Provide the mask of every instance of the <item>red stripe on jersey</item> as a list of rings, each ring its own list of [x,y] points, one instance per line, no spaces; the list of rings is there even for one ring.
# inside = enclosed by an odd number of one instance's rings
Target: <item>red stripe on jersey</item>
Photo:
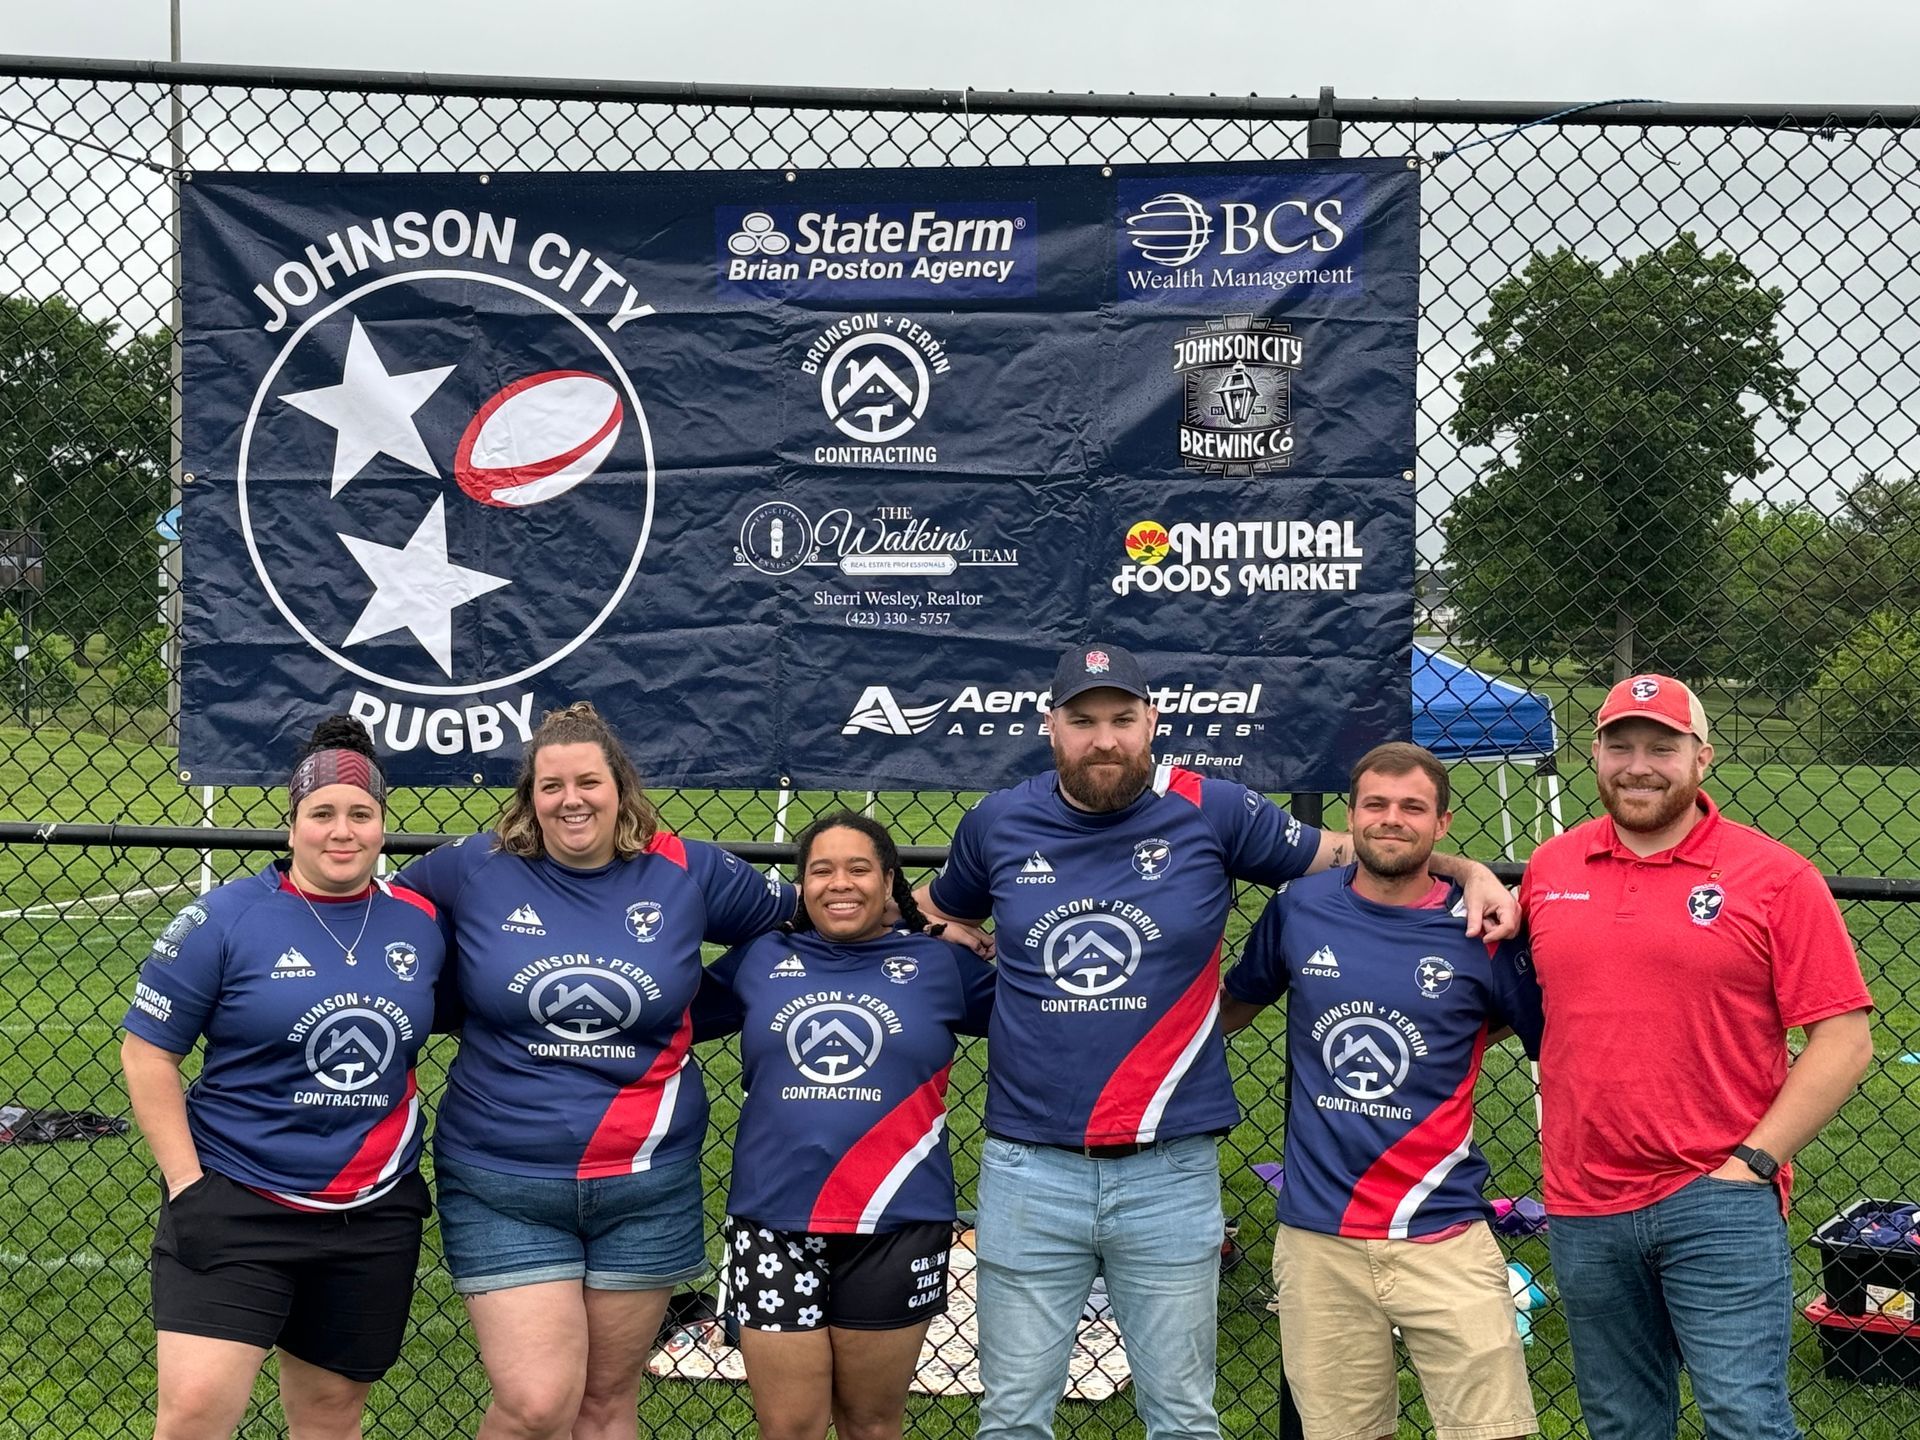
[[[1202,1028],[1212,1023],[1219,984],[1220,946],[1217,942],[1207,963],[1201,967],[1193,982],[1116,1068],[1091,1109],[1084,1143],[1091,1145],[1137,1142],[1147,1111],[1179,1067],[1190,1066],[1194,1057],[1190,1052]]]
[[[415,1124],[416,1074],[410,1069],[405,1091],[394,1108],[375,1125],[350,1160],[314,1198],[320,1201],[350,1199],[386,1178]]]
[[[385,887],[391,896],[422,911],[430,918],[437,919],[437,908],[429,898],[404,886],[390,884]]]
[[[1168,793],[1176,795],[1188,801],[1197,808],[1202,804],[1202,778],[1200,774],[1183,768],[1173,767],[1169,772]]]
[[[684,842],[675,833],[662,830],[656,832],[645,848],[645,853],[660,855],[684,870],[688,868],[688,857]]]
[[[1442,1165],[1451,1170],[1470,1135],[1474,1116],[1473,1095],[1485,1048],[1487,1029],[1482,1023],[1466,1073],[1456,1089],[1422,1121],[1373,1162],[1357,1182],[1339,1226],[1340,1235],[1352,1238],[1389,1239],[1400,1209],[1420,1188],[1432,1189],[1437,1182],[1429,1180]]]
[[[916,1089],[846,1151],[822,1185],[807,1227],[809,1231],[836,1233],[859,1232],[863,1214],[903,1159],[925,1140],[930,1130],[945,1114],[944,1100],[951,1068],[949,1064]]]
[[[586,1147],[575,1176],[580,1180],[632,1173],[650,1151],[659,1131],[671,1122],[671,1112],[662,1115],[663,1104],[667,1104],[669,1083],[685,1065],[692,1037],[691,1012],[686,1013],[671,1040],[642,1076],[622,1087],[613,1098]]]

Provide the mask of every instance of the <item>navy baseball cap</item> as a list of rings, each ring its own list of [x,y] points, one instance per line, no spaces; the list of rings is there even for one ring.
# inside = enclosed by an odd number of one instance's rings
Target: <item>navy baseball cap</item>
[[[1099,688],[1112,688],[1151,702],[1150,690],[1144,670],[1130,652],[1116,645],[1094,642],[1069,650],[1060,659],[1052,680],[1049,709],[1056,709],[1082,693]]]

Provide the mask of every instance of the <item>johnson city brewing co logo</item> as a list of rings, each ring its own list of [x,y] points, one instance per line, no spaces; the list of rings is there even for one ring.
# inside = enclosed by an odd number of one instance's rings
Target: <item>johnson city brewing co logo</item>
[[[1288,325],[1251,315],[1235,315],[1205,322],[1173,341],[1173,372],[1182,379],[1183,415],[1178,431],[1179,456],[1186,469],[1230,477],[1245,477],[1290,466],[1294,457],[1295,443],[1290,379],[1301,369],[1304,347]]]

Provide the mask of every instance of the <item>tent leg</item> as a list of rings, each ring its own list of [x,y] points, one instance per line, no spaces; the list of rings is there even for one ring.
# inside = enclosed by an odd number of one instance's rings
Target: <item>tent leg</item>
[[[1501,816],[1503,839],[1503,858],[1510,861],[1514,858],[1514,830],[1507,778],[1508,766],[1503,762],[1497,766],[1498,791],[1501,801]]]

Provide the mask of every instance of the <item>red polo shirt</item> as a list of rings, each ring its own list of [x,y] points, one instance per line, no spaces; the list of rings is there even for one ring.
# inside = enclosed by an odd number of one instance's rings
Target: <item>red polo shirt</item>
[[[1542,844],[1528,863],[1519,893],[1545,1003],[1541,1056],[1543,1196],[1551,1214],[1613,1215],[1652,1204],[1723,1164],[1774,1101],[1787,1074],[1786,1031],[1872,1005],[1839,910],[1815,867],[1798,853],[1751,828],[1726,819],[1703,792],[1701,820],[1669,851],[1641,858],[1620,842],[1611,817],[1598,817]]]

